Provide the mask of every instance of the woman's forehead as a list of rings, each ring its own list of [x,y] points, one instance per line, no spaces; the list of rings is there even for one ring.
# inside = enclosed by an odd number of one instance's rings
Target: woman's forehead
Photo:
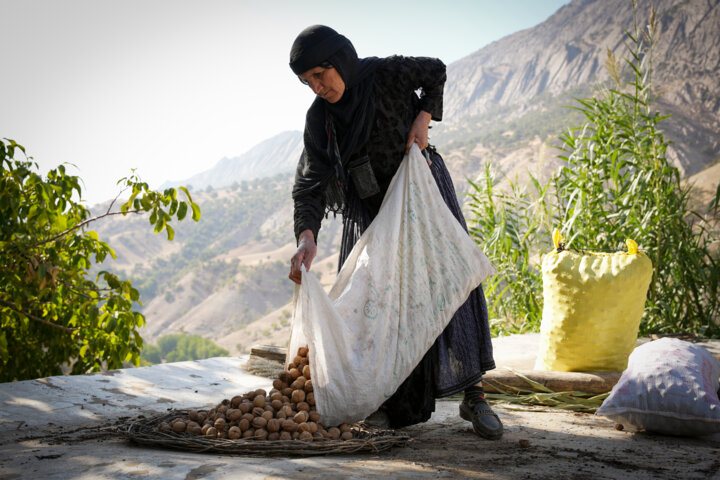
[[[325,68],[321,66],[317,66],[308,70],[300,75],[301,78],[313,75],[313,74],[321,72],[325,70]]]

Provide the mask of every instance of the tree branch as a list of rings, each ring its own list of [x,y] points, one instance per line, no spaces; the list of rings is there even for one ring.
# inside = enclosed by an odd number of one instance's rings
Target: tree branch
[[[109,214],[116,201],[117,201],[121,194],[127,190],[127,188],[126,188],[122,190],[118,193],[118,194],[112,201],[109,206],[106,212],[106,214]]]
[[[62,284],[66,287],[72,292],[79,296],[80,296],[89,300],[97,300],[99,301],[104,299],[100,298],[94,298],[82,292],[74,286],[62,280],[57,281]],[[92,290],[90,289],[85,289],[88,290]]]
[[[114,289],[108,288],[97,288],[83,287],[75,285],[68,283],[63,280],[58,280],[59,283],[61,283],[78,294],[83,296],[89,299],[95,300],[94,298],[87,295],[81,292],[81,290],[94,291],[99,293],[105,291],[111,291]],[[104,300],[107,299],[99,296],[97,300]]]
[[[15,306],[7,302],[0,300],[0,304],[19,314],[26,316],[28,319],[36,321],[52,327],[57,328],[69,332],[73,332],[80,329],[78,327],[74,328],[62,326],[48,321],[39,317],[27,313],[17,309]]]
[[[52,237],[38,242],[29,246],[32,248],[48,243],[52,242],[70,233],[75,230],[79,229],[92,222],[103,218],[107,216],[118,215],[120,214],[124,215],[132,213],[142,213],[144,210],[137,209],[139,210],[129,210],[125,212],[106,212],[106,213],[86,220],[74,226],[69,228],[62,232]]]

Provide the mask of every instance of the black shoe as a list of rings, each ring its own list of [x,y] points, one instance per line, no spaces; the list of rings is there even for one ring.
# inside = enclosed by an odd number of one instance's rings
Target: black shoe
[[[496,440],[502,437],[503,431],[503,426],[498,416],[493,411],[489,405],[483,400],[477,401],[472,404],[467,400],[463,400],[459,407],[460,411],[460,417],[468,421],[472,422],[475,433],[481,437],[490,440]]]

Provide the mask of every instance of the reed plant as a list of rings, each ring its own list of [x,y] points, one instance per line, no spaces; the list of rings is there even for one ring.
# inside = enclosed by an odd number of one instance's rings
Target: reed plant
[[[548,238],[553,222],[552,202],[547,199],[550,183],[542,184],[531,174],[529,187],[507,179],[502,189],[498,188],[499,178],[488,163],[478,184],[471,181],[469,229],[471,234],[500,273],[487,279],[484,288],[488,303],[491,332],[494,336],[538,330],[542,313],[542,276],[538,266],[543,240]]]
[[[653,262],[654,268],[640,334],[690,332],[707,337],[720,337],[720,271],[718,217],[720,187],[706,212],[692,210],[689,203],[691,187],[682,181],[680,173],[667,157],[669,143],[659,126],[665,118],[653,107],[657,96],[653,88],[653,49],[657,34],[657,23],[653,9],[646,28],[639,28],[636,14],[633,27],[626,35],[627,56],[620,60],[609,49],[606,66],[612,80],[610,85],[599,87],[593,98],[579,99],[576,108],[586,117],[582,125],[568,129],[560,138],[560,157],[565,163],[546,184],[541,185],[534,177],[524,190],[511,183],[510,190],[500,191],[487,166],[484,178],[472,185],[470,230],[501,273],[488,281],[489,307],[491,318],[505,318],[504,327],[494,327],[494,334],[520,332],[538,327],[542,308],[542,287],[538,253],[548,250],[550,224],[559,226],[568,247],[602,250],[621,250],[626,238],[633,238]]]

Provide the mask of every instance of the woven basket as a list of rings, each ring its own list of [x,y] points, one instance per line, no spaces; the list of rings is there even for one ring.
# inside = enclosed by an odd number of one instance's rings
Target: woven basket
[[[261,441],[250,439],[241,439],[233,440],[207,437],[185,433],[163,433],[158,430],[158,425],[178,417],[187,417],[189,410],[175,410],[169,413],[149,418],[143,418],[132,421],[119,427],[117,431],[136,443],[145,446],[173,449],[187,451],[259,456],[303,456],[359,453],[366,452],[379,452],[395,447],[405,446],[411,439],[409,435],[391,430],[384,430],[373,428],[360,424],[353,426],[354,438],[350,440],[326,440],[307,442],[298,440],[282,441]]]

